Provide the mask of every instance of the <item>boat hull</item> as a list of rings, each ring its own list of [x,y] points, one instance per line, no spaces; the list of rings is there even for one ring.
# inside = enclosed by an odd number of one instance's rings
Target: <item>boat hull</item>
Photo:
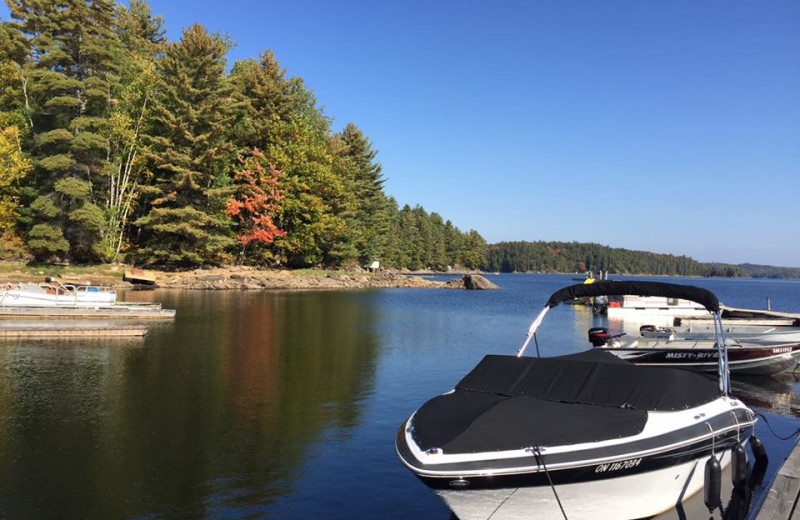
[[[116,292],[105,289],[90,287],[81,287],[67,291],[57,287],[45,287],[32,284],[10,284],[5,288],[0,288],[0,307],[27,307],[44,308],[48,307],[81,308],[106,308],[113,307],[116,303]]]
[[[573,520],[618,520],[642,518],[657,515],[674,507],[703,488],[705,457],[699,457],[677,465],[657,470],[602,480],[556,485],[556,490],[567,517]],[[563,516],[554,495],[553,489],[548,485],[490,489],[462,490],[441,489],[434,491],[460,520],[530,520],[563,520]],[[730,450],[716,454],[723,468],[730,464]],[[620,490],[636,491],[620,497]]]
[[[739,442],[746,443],[753,430],[754,420],[749,411],[737,405],[729,405],[730,411],[704,417],[712,408],[700,407],[691,413],[703,418],[686,427],[654,437],[632,439],[627,442],[598,445],[594,447],[557,452],[545,448],[543,458],[549,470],[545,472],[536,455],[531,452],[526,459],[505,457],[485,459],[477,453],[475,460],[441,464],[424,464],[412,450],[413,438],[406,423],[397,433],[396,446],[399,457],[427,487],[431,488],[461,520],[505,519],[509,520],[563,518],[553,491],[554,487],[569,519],[634,519],[654,516],[674,507],[703,488],[704,464],[713,454],[724,468],[729,462],[731,449]]]
[[[800,342],[791,344],[759,345],[735,348],[731,347],[728,352],[730,372],[744,375],[767,376],[794,369],[800,362]],[[637,365],[671,367],[704,372],[718,372],[718,353],[716,349],[654,348],[598,347]]]

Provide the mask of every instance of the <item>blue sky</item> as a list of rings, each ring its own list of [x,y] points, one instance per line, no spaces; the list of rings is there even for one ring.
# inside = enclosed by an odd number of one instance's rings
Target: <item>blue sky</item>
[[[181,29],[196,21],[229,35],[238,45],[230,54],[231,62],[272,49],[289,74],[302,76],[338,129],[353,121],[373,140],[388,179],[386,190],[402,204],[421,204],[465,229],[476,228],[488,241],[513,240],[593,241],[613,246],[689,255],[704,261],[748,262],[800,266],[800,4],[795,1],[611,1],[305,2],[152,0],[153,11],[164,16],[171,40],[179,38]]]

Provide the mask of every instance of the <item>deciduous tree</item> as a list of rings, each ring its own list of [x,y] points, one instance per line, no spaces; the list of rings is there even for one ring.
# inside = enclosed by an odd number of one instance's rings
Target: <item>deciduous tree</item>
[[[272,244],[278,238],[286,236],[286,232],[275,225],[274,216],[280,208],[280,203],[284,198],[278,190],[279,179],[281,174],[272,163],[268,162],[260,150],[254,149],[251,156],[242,160],[242,168],[237,171],[233,180],[235,191],[226,204],[226,214],[236,222],[238,233],[236,237],[242,247],[239,259],[244,260],[247,249],[251,244],[260,245]],[[271,261],[271,255],[261,248],[259,261]]]

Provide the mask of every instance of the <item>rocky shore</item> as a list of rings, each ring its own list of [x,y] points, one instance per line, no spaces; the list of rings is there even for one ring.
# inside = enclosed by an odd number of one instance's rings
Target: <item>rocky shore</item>
[[[226,268],[168,273],[159,273],[157,283],[159,287],[168,288],[206,290],[305,290],[391,288],[446,288],[446,283],[425,279],[418,276],[409,276],[393,273],[362,273],[326,272],[314,273],[305,272],[298,274],[288,270],[261,270],[241,268],[236,269]]]
[[[391,271],[381,271],[374,273],[363,271],[335,271],[259,269],[243,266],[183,271],[148,271],[156,275],[156,283],[158,288],[201,290],[326,290],[392,288],[486,289],[498,288],[482,276],[471,274],[445,282],[427,279],[415,274]],[[132,284],[121,279],[126,266],[115,266],[100,272],[82,270],[74,273],[68,267],[59,274],[70,280],[83,280],[100,285],[108,285],[118,289],[133,288]],[[45,272],[32,269],[18,269],[0,274],[0,282],[43,281]]]

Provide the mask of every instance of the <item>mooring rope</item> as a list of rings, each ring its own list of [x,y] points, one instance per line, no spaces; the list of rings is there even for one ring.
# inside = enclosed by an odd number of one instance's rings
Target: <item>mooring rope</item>
[[[800,434],[800,428],[799,428],[788,436],[784,437],[777,434],[770,424],[766,416],[761,413],[757,413],[756,416],[761,417],[764,421],[768,428],[775,437],[781,440],[788,440],[797,435]]]
[[[490,520],[494,515],[506,502],[511,496],[513,496],[519,488],[515,488],[494,510],[487,518],[487,520]]]
[[[564,518],[564,520],[568,520],[567,516],[561,502],[546,465],[544,462],[543,457],[540,450],[538,446],[534,446],[533,451],[537,458],[537,462],[541,463],[558,504],[559,507]]]

